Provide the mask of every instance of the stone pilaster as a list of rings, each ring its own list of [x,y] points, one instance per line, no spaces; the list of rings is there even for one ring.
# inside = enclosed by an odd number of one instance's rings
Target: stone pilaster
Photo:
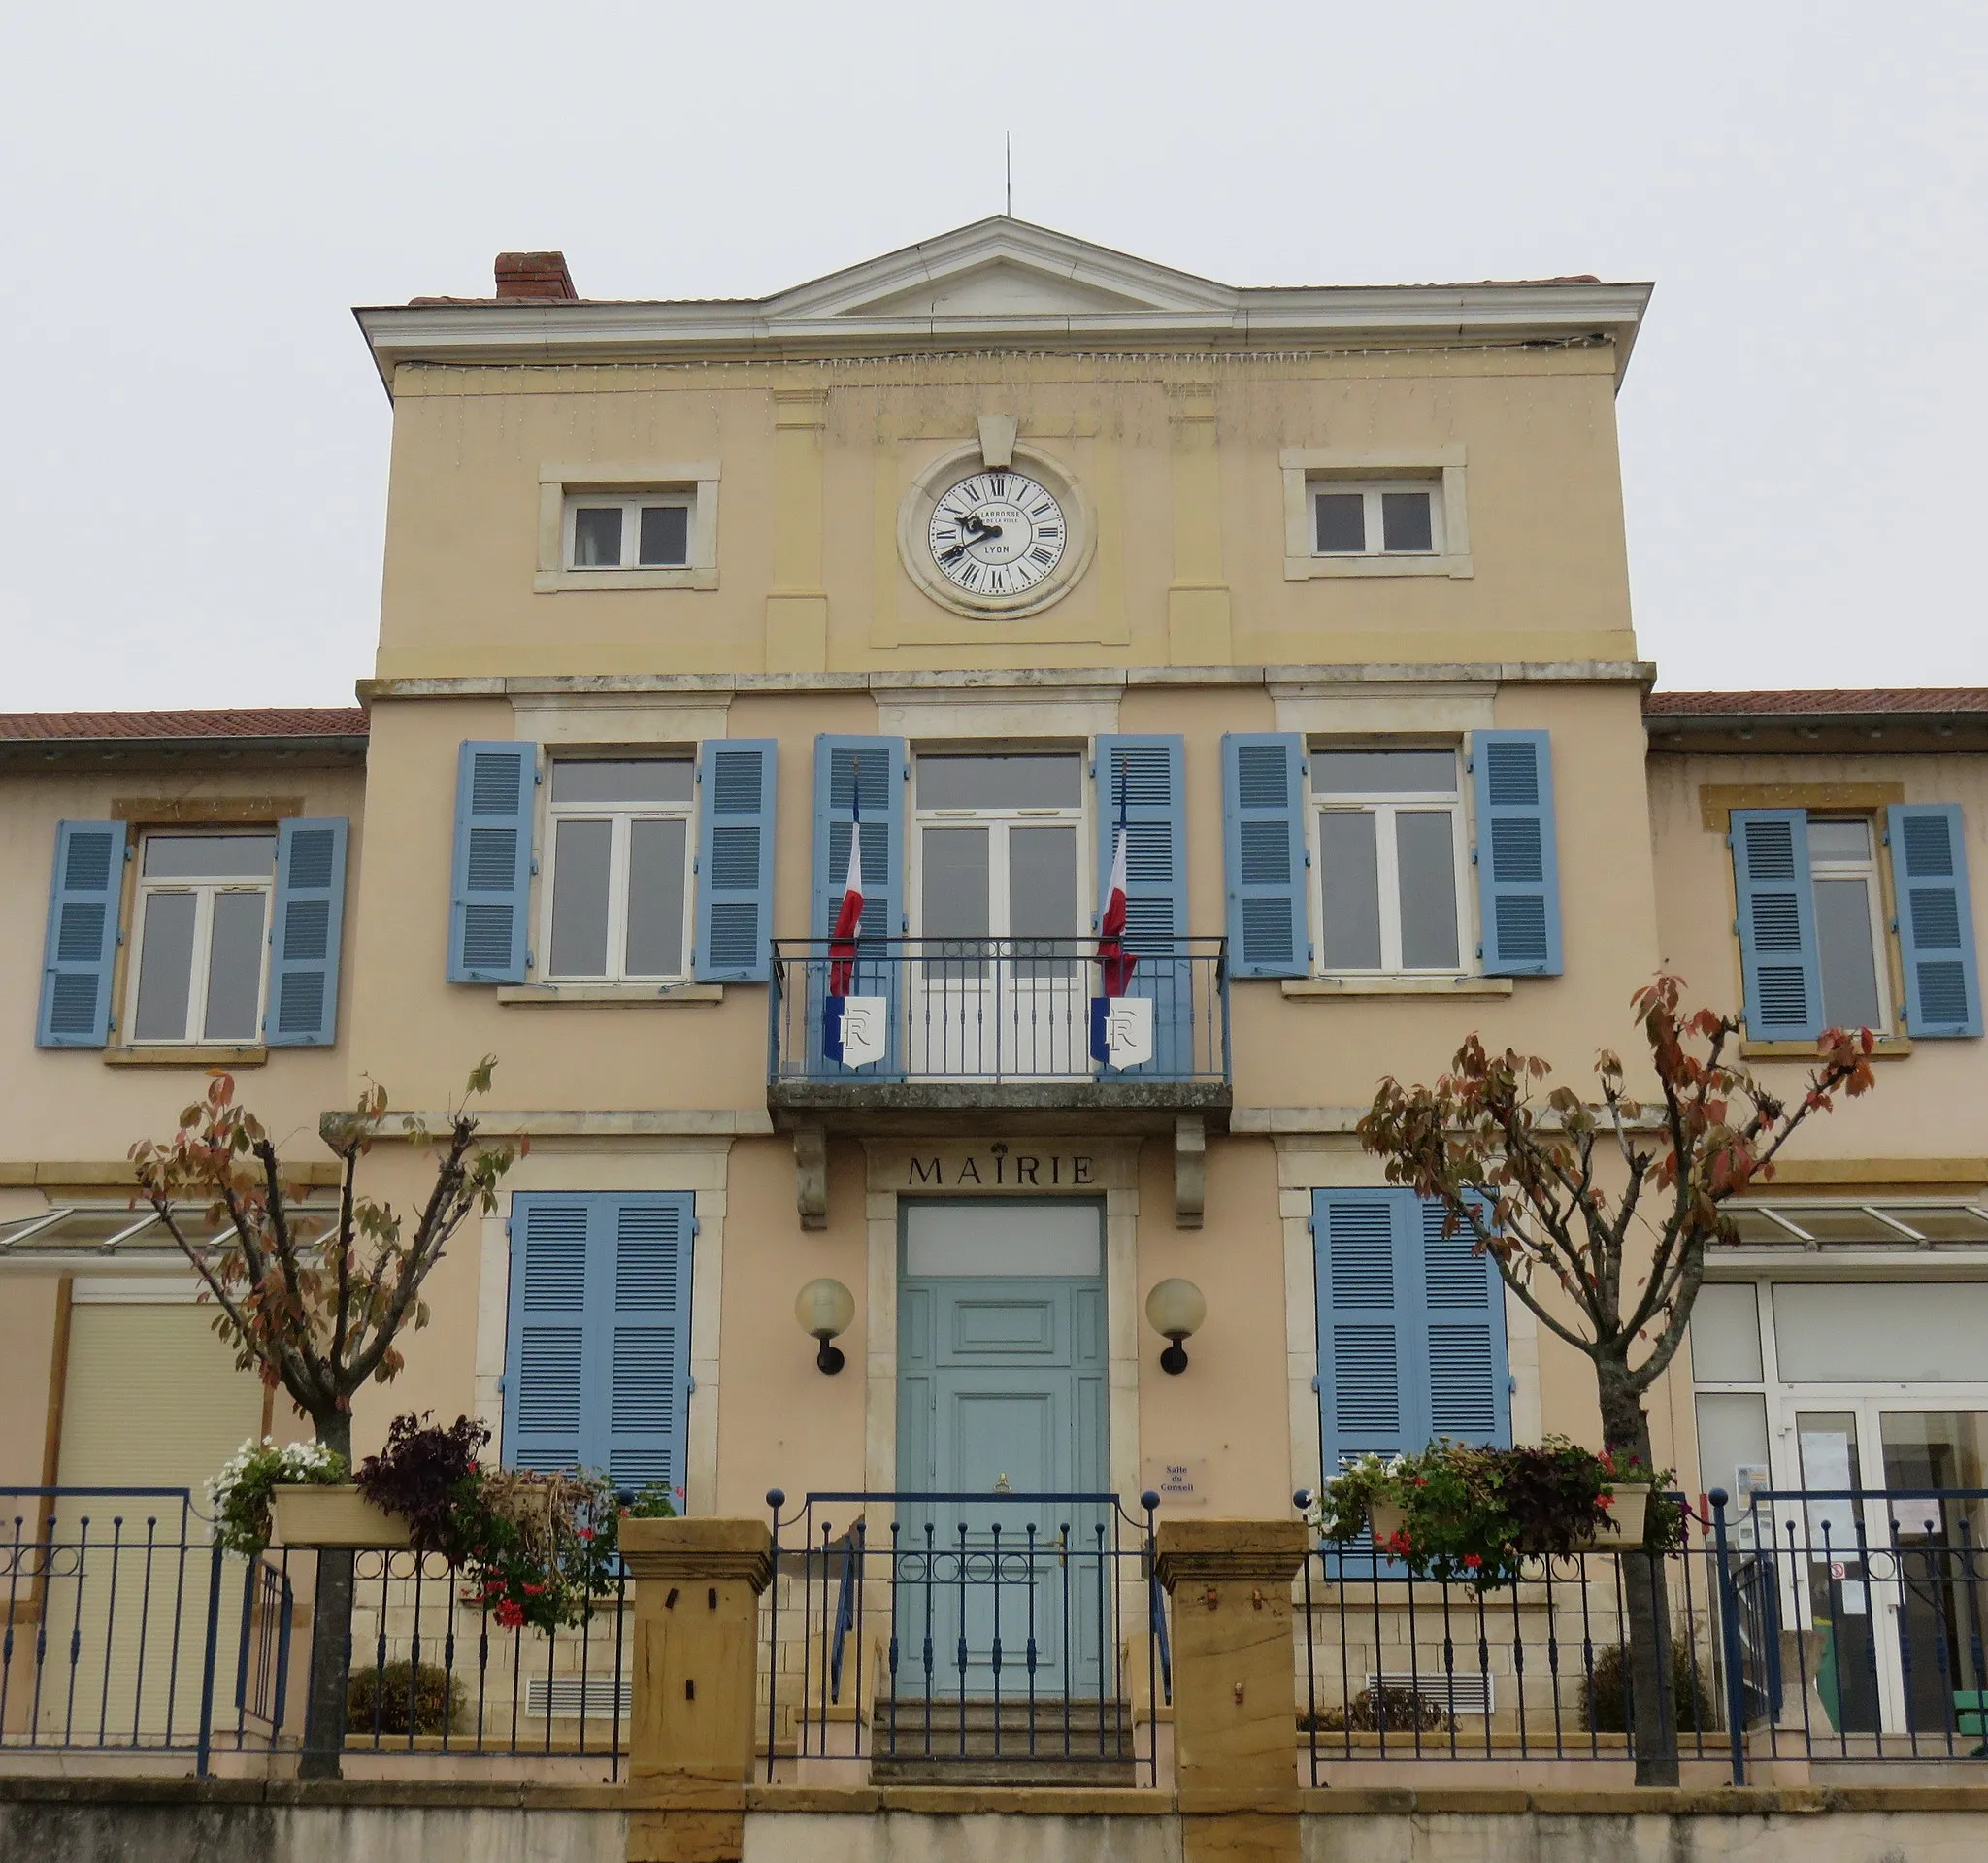
[[[624,1520],[620,1538],[622,1556],[636,1584],[632,1715],[629,1747],[629,1863],[732,1863],[743,1854],[745,1790],[754,1760],[758,1600],[771,1577],[771,1535],[763,1521],[716,1519]]]
[[[1299,1521],[1163,1520],[1158,1533],[1158,1576],[1172,1597],[1176,1784],[1186,1863],[1297,1863],[1299,1848],[1292,1585],[1306,1555],[1305,1530]]]

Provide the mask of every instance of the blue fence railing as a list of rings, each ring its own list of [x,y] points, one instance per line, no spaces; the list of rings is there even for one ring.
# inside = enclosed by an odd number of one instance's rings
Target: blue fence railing
[[[842,948],[825,940],[775,940],[770,998],[769,1073],[772,1082],[1079,1082],[1148,1081],[1226,1084],[1230,1079],[1227,967],[1223,938],[1173,938],[1125,941],[1136,966],[1110,1003],[1096,938],[902,938],[866,939]]]
[[[319,1551],[275,1547],[251,1562],[219,1547],[185,1489],[0,1489],[0,1751],[155,1755],[206,1776],[219,1753],[295,1752],[302,1744],[304,1693]],[[618,1779],[632,1699],[627,1580],[622,1573],[571,1622],[551,1631],[500,1625],[458,1567],[411,1550],[355,1550],[346,1715],[340,1743],[344,1753],[584,1761]]]

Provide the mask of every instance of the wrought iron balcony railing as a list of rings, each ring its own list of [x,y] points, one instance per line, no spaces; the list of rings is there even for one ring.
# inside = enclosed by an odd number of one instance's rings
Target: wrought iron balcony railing
[[[859,940],[852,957],[824,939],[775,940],[770,1007],[770,1082],[1184,1082],[1226,1085],[1230,1081],[1228,977],[1222,937],[1126,941],[1135,967],[1119,997],[1107,1002],[1096,938],[900,938]]]

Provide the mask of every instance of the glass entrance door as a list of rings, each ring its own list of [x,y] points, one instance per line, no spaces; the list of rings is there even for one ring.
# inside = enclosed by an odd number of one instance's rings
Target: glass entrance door
[[[1982,1556],[1988,1503],[1977,1497],[1984,1483],[1983,1445],[1988,1439],[1988,1411],[1906,1409],[1894,1398],[1865,1397],[1827,1408],[1796,1408],[1792,1421],[1800,1485],[1826,1497],[1808,1501],[1797,1531],[1804,1549],[1806,1618],[1818,1633],[1814,1690],[1841,1734],[1909,1734],[1916,1744],[1974,1741],[1955,1731],[1988,1679],[1988,1561]]]

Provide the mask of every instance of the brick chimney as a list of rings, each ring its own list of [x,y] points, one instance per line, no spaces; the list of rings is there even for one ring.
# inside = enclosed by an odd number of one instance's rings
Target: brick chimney
[[[498,300],[523,299],[575,301],[578,297],[562,251],[499,252],[495,260],[495,294]]]

